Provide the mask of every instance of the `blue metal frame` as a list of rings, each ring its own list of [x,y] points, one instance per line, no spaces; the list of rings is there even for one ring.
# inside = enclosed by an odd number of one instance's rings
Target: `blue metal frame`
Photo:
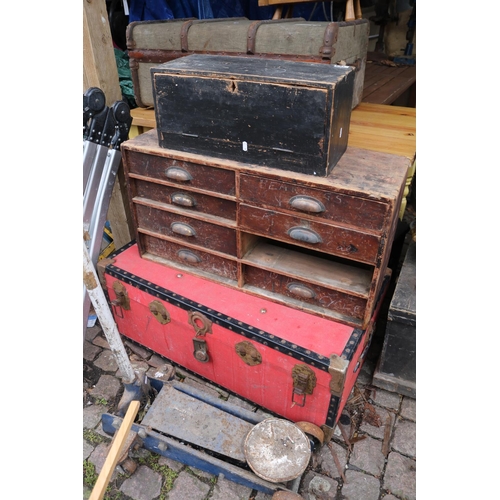
[[[280,483],[273,484],[260,478],[253,473],[185,445],[171,438],[162,435],[143,426],[134,423],[131,430],[139,434],[139,431],[146,433],[146,437],[142,439],[144,448],[152,452],[182,463],[190,467],[193,467],[216,476],[223,474],[226,479],[245,486],[265,493],[271,495],[279,490],[292,491],[284,485]],[[114,435],[116,429],[113,425],[113,421],[117,421],[117,429],[121,425],[123,418],[105,413],[102,416],[102,428],[107,434]],[[160,449],[166,447],[164,450]]]

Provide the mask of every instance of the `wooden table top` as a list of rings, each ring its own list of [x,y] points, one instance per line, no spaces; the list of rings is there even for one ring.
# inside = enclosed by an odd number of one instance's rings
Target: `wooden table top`
[[[348,145],[351,146],[403,156],[413,160],[416,154],[416,108],[367,103],[362,102],[352,111]]]
[[[348,145],[354,147],[360,148],[403,156],[413,160],[416,152],[416,108],[366,103],[362,102],[352,111]],[[130,111],[133,119],[132,125],[149,129],[156,127],[154,109],[135,108]]]
[[[362,102],[384,104],[391,104],[400,96],[414,84],[416,83],[416,66],[409,65],[391,66],[374,61],[367,61],[365,71]]]

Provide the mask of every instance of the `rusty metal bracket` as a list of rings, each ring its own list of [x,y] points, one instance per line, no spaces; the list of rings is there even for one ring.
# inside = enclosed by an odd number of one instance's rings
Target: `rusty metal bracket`
[[[189,311],[188,316],[188,321],[190,325],[192,325],[196,333],[196,336],[202,336],[208,333],[212,333],[211,325],[212,327],[212,321],[208,319],[205,315],[197,311]]]
[[[338,23],[329,23],[325,30],[323,45],[319,51],[323,59],[332,59],[335,53],[335,48],[338,36]]]
[[[149,305],[149,309],[155,318],[163,325],[167,324],[171,321],[170,316],[164,305],[158,300],[153,300]]]
[[[330,383],[330,390],[332,394],[338,397],[342,396],[347,370],[349,365],[349,361],[333,353],[330,357],[330,365],[328,370],[330,374],[331,378]]]
[[[262,363],[262,356],[256,348],[251,342],[247,341],[243,341],[235,344],[235,349],[237,354],[247,365],[251,366],[255,366]]]

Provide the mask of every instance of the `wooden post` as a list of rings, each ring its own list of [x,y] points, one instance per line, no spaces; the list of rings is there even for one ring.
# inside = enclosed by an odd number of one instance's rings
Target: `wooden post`
[[[122,95],[119,80],[107,10],[105,0],[83,0],[83,92],[92,87],[99,87],[104,93],[106,97],[106,105],[110,106],[115,102],[122,99]],[[109,207],[108,216],[114,241],[115,247],[119,248],[131,241],[133,232],[130,217],[127,217],[128,207],[127,196],[122,173],[124,167],[120,166]]]
[[[83,93],[90,87],[99,87],[104,93],[106,97],[106,105],[110,106],[116,101],[122,99],[111,34],[105,0],[83,0]]]
[[[105,462],[90,496],[89,500],[102,500],[119,458],[124,444],[139,409],[140,405],[140,401],[132,401],[130,404],[125,416],[119,429],[116,434]]]

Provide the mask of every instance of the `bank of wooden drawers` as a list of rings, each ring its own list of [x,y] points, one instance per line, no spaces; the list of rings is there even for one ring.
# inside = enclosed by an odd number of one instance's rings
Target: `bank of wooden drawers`
[[[155,129],[122,144],[122,152],[138,247],[143,258],[155,260],[253,294],[363,329],[368,324],[387,266],[409,162],[406,158],[369,151],[348,149],[330,175],[323,178],[164,149],[158,146]]]

